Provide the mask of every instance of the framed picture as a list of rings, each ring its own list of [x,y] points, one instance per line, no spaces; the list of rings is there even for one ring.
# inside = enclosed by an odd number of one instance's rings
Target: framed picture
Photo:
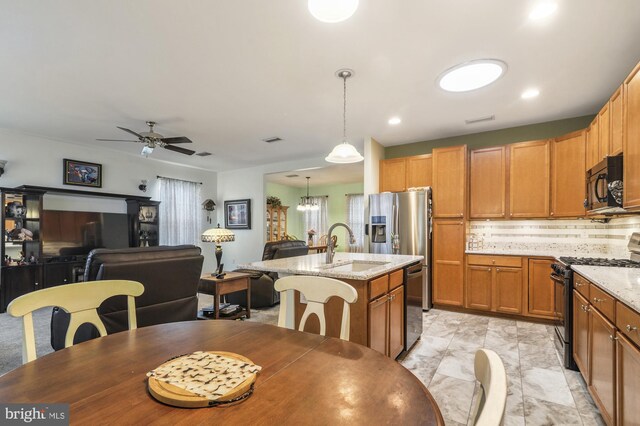
[[[68,159],[64,159],[63,162],[64,166],[63,171],[63,184],[98,188],[102,188],[102,165],[100,164]]]
[[[251,199],[244,199],[242,200],[236,200],[224,201],[225,215],[225,228],[230,229],[251,229]]]

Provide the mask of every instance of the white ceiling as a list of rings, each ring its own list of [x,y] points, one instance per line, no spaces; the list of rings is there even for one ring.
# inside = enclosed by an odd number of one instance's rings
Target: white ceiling
[[[157,149],[153,157],[218,170],[326,155],[341,138],[342,84],[333,74],[341,66],[355,69],[355,77],[349,81],[348,134],[361,151],[364,136],[372,136],[386,146],[595,113],[640,58],[640,0],[560,0],[557,14],[543,23],[530,23],[526,17],[536,0],[487,0],[362,0],[353,18],[339,24],[323,24],[309,15],[305,0],[178,1],[162,0],[59,0],[54,2],[0,0],[0,64],[0,126],[72,142],[97,146],[96,138],[128,138],[115,125],[145,131],[144,120],[158,121],[157,131],[167,136],[188,135],[194,142],[193,149],[215,153],[211,158],[189,157]],[[476,58],[499,58],[510,66],[504,78],[489,87],[465,94],[448,94],[435,87],[436,76],[451,66]],[[542,94],[534,101],[522,101],[519,94],[529,86],[537,86]],[[140,145],[112,142],[111,148],[137,154]],[[494,114],[494,122],[467,126],[463,121]],[[278,135],[283,141],[268,145],[260,139]],[[386,121],[397,114],[403,123],[393,128]]]
[[[332,185],[352,183],[362,183],[364,180],[364,165],[361,161],[360,163],[339,165],[331,165],[326,167],[303,170],[296,170],[267,174],[264,176],[266,181],[288,186],[299,187],[303,188],[306,187],[306,177],[310,177],[309,183],[311,188],[323,185]]]

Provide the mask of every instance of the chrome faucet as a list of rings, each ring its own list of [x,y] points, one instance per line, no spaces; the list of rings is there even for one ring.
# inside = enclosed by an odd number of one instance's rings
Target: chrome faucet
[[[353,232],[349,226],[343,223],[334,223],[328,230],[327,242],[326,259],[326,264],[332,264],[335,253],[335,248],[332,239],[332,233],[334,229],[338,226],[342,226],[348,231],[351,245],[357,243],[353,233]]]

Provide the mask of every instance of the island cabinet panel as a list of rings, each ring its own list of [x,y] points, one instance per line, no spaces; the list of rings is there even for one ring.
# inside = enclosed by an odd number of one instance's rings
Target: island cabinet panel
[[[465,226],[462,220],[434,220],[433,227],[433,303],[442,305],[463,306],[464,302],[464,268]]]
[[[640,65],[639,63],[624,82],[624,122],[623,126],[624,154],[624,190],[623,199],[625,208],[636,210],[640,209]]]
[[[555,261],[548,259],[529,259],[529,264],[528,271],[529,275],[528,286],[528,293],[529,297],[528,304],[528,314],[532,316],[541,317],[550,319],[554,319],[554,282],[550,279],[551,265]]]
[[[470,218],[506,218],[506,210],[507,172],[506,148],[505,146],[491,148],[481,149],[471,151],[470,156],[470,195],[469,212]]]
[[[623,85],[612,95],[609,102],[610,106],[610,155],[617,155],[623,152],[623,130],[624,118]]]
[[[588,342],[589,330],[589,303],[578,291],[574,290],[573,295],[573,357],[587,385],[589,384],[588,356],[589,350]]]
[[[549,217],[550,185],[550,165],[549,142],[545,140],[518,143],[509,145],[509,161],[510,165],[509,172],[509,216],[526,218]]]
[[[585,196],[585,131],[580,131],[553,140],[551,144],[551,180],[552,184],[551,193],[551,217],[580,217],[585,215],[586,211],[583,203]]]
[[[389,356],[394,359],[403,351],[405,346],[404,319],[405,314],[404,301],[404,287],[400,286],[389,293]]]
[[[432,154],[427,154],[423,155],[408,157],[406,159],[406,188],[432,186]]]
[[[442,148],[437,148],[433,150],[433,193],[432,197],[433,203],[433,218],[464,218],[466,209],[467,163],[467,151],[466,146],[461,146]]]
[[[616,358],[615,353],[616,347],[615,338],[616,334],[615,327],[600,313],[595,308],[591,307],[589,312],[590,316],[589,333],[589,389],[600,411],[603,418],[608,425],[615,425],[615,399],[616,377],[615,364]]]
[[[389,304],[388,297],[385,295],[368,303],[368,310],[369,320],[368,333],[369,347],[385,355],[389,356],[388,347],[388,339],[389,335],[388,324],[388,306]]]
[[[616,364],[617,374],[616,378],[617,388],[616,396],[617,408],[617,424],[622,425],[637,425],[639,421],[640,399],[640,350],[624,337],[618,334],[616,356],[617,360]]]
[[[401,192],[406,190],[406,158],[395,158],[397,159],[380,160],[380,192]]]

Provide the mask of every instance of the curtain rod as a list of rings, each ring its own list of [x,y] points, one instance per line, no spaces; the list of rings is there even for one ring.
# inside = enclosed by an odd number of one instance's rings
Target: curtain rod
[[[200,182],[197,182],[181,179],[172,178],[163,176],[157,175],[157,178],[160,179],[168,179],[173,180],[186,182],[199,184],[201,185],[204,183]]]
[[[348,193],[344,195],[346,196],[350,196],[361,195],[365,195],[362,193]]]

